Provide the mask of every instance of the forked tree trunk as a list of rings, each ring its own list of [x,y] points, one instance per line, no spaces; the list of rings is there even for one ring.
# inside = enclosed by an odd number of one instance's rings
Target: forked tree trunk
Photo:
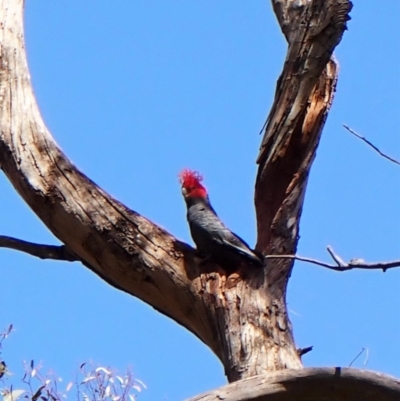
[[[78,170],[60,150],[43,123],[33,94],[25,55],[22,18],[24,0],[0,0],[1,79],[0,92],[0,163],[2,169],[18,192],[54,235],[64,244],[63,251],[69,260],[75,258],[116,288],[138,297],[191,331],[213,350],[223,364],[230,382],[288,368],[301,369],[302,364],[296,348],[285,302],[287,282],[292,268],[292,261],[285,259],[269,259],[265,269],[244,269],[228,275],[216,265],[200,266],[193,249],[114,199]],[[258,160],[259,165],[255,196],[258,230],[257,249],[266,255],[295,253],[297,244],[300,218],[309,173],[321,133],[334,93],[338,69],[330,56],[343,35],[351,6],[349,0],[272,0],[274,9],[289,45],[286,61],[277,85],[275,100],[267,122]]]
[[[24,48],[22,21],[23,0],[2,0],[1,109],[1,135],[0,152],[2,169],[23,198],[61,242],[88,267],[113,285],[142,299],[188,328],[210,346],[223,363],[229,381],[287,368],[301,368],[302,364],[295,345],[285,303],[286,286],[293,262],[288,260],[269,260],[265,270],[247,269],[227,276],[218,266],[199,267],[191,248],[179,242],[167,233],[112,198],[81,173],[58,148],[42,121],[31,87]],[[258,221],[258,249],[265,254],[291,253],[296,251],[299,221],[309,171],[334,90],[336,79],[336,65],[330,59],[333,49],[342,36],[350,7],[348,1],[321,1],[293,7],[291,2],[273,2],[289,42],[288,56],[278,86],[275,102],[268,120],[259,158],[259,172],[256,185],[256,205]]]

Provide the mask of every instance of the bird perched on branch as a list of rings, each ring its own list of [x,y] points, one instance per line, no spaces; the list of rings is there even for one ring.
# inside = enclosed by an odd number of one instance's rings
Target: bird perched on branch
[[[202,184],[203,177],[197,172],[185,169],[179,175],[182,186],[182,191],[187,207],[187,219],[190,227],[191,235],[200,255],[207,258],[211,258],[220,265],[227,269],[235,268],[238,264],[249,263],[260,266],[264,266],[264,259],[262,255],[257,253],[251,249],[247,243],[227,228],[219,218],[211,205],[206,188]]]

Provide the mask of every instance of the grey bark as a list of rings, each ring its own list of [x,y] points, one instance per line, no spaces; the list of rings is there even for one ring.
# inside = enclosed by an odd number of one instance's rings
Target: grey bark
[[[387,375],[358,369],[333,367],[331,368],[310,368],[299,370],[287,370],[248,378],[191,398],[186,401],[293,401],[398,401],[400,397],[400,380]]]

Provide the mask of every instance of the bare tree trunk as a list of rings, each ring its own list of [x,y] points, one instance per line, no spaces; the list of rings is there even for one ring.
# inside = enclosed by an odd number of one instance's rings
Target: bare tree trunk
[[[111,197],[75,167],[61,151],[49,133],[40,115],[32,89],[25,55],[22,18],[24,0],[0,0],[0,100],[0,166],[16,190],[49,229],[64,245],[58,249],[45,247],[29,243],[16,244],[11,239],[12,247],[41,257],[49,251],[53,258],[79,261],[113,286],[141,299],[182,325],[199,337],[220,359],[230,382],[283,369],[301,369],[302,364],[294,342],[292,330],[286,309],[286,288],[294,260],[288,259],[269,259],[265,270],[246,268],[229,275],[217,265],[201,266],[192,248]],[[273,0],[273,7],[290,46],[282,74],[278,81],[275,101],[267,122],[258,160],[259,166],[255,196],[258,230],[257,249],[265,254],[290,254],[296,250],[300,218],[308,176],[322,130],[334,93],[338,69],[330,56],[342,36],[351,6],[349,0]]]

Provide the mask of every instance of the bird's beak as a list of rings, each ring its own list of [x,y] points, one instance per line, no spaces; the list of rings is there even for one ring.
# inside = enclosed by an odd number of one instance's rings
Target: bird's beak
[[[187,192],[186,188],[182,187],[182,194],[185,198],[187,194]]]

